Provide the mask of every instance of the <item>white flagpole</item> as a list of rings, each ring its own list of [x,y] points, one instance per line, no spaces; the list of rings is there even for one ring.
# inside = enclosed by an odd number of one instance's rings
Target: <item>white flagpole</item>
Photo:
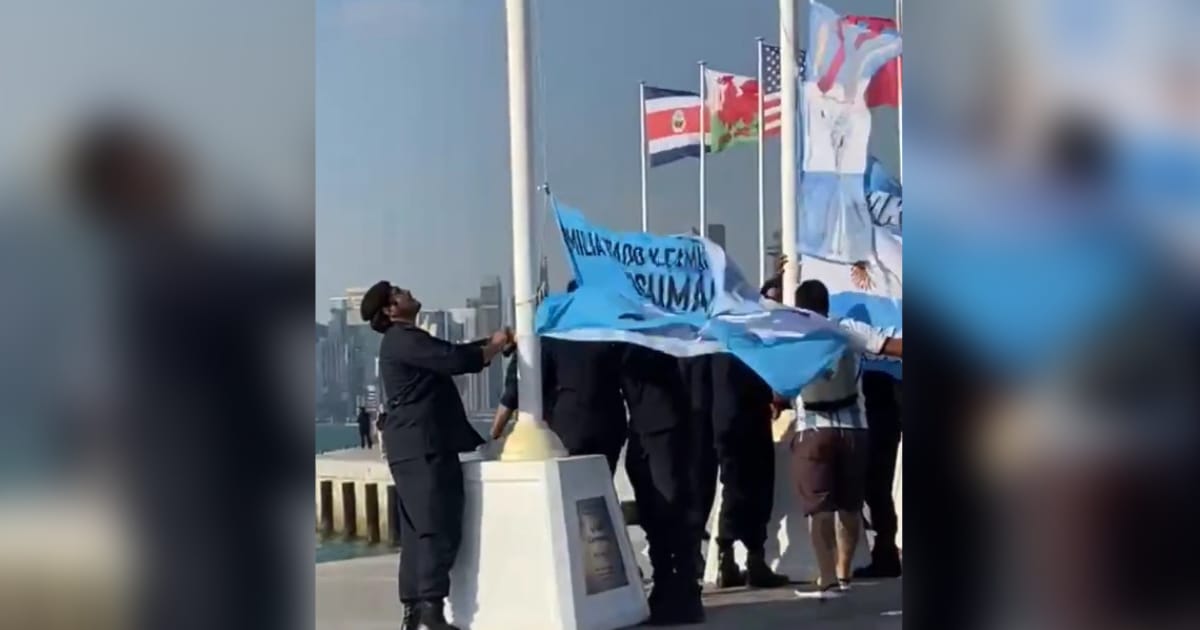
[[[797,165],[797,80],[795,0],[779,0],[780,26],[779,42],[781,55],[780,71],[781,75],[781,143],[780,171],[781,177],[781,228],[782,252],[787,258],[783,279],[783,297],[786,304],[795,306],[795,291],[799,283],[797,247],[797,197],[796,193]]]
[[[708,144],[708,136],[710,123],[707,105],[706,72],[706,64],[703,60],[698,63],[700,70],[700,135],[701,139],[699,175],[700,182],[699,193],[699,203],[700,211],[699,218],[700,224],[698,229],[700,237],[707,237],[706,177],[706,156]]]
[[[897,110],[898,120],[898,162],[899,178],[902,186],[903,176],[903,130],[904,126],[903,107],[903,65],[902,56],[899,62],[899,75],[898,79],[899,99]],[[902,18],[903,0],[896,0],[895,4],[897,29],[902,32]]]
[[[764,144],[765,138],[764,93],[763,56],[763,37],[757,37],[757,78],[759,91],[758,108],[758,153],[757,157],[758,175],[758,246],[759,285],[762,286],[766,281],[767,273],[765,229],[765,190],[764,159],[765,151]]]
[[[561,443],[544,422],[542,406],[542,383],[539,339],[534,333],[535,304],[534,299],[533,231],[531,218],[533,209],[532,104],[529,70],[531,64],[528,10],[527,0],[506,0],[507,54],[510,142],[514,288],[518,370],[518,393],[520,404],[516,423],[501,453],[501,460],[545,460],[565,453]]]
[[[643,232],[648,232],[648,208],[647,185],[647,140],[646,117],[645,94],[645,82],[639,82],[640,103],[641,156],[641,228]]]

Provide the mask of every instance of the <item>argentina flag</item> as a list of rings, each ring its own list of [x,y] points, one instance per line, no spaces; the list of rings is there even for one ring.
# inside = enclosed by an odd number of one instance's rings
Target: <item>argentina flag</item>
[[[868,209],[874,224],[888,228],[897,233],[902,233],[902,188],[900,182],[889,174],[876,157],[869,157],[867,169],[864,178],[864,186]]]
[[[542,336],[583,341],[619,341],[644,346],[678,357],[726,352],[737,356],[779,394],[791,397],[830,366],[848,346],[845,334],[836,323],[814,313],[765,301],[715,242],[692,235],[660,236],[642,232],[620,233],[589,223],[581,212],[556,205],[556,215],[568,259],[579,288],[567,294],[550,294],[537,310],[537,333]]]
[[[847,318],[863,322],[885,331],[889,337],[903,337],[903,238],[897,231],[887,226],[873,226],[877,253],[867,259],[852,264],[832,262],[815,258],[803,257],[801,264],[801,278],[805,280],[816,279],[825,284],[830,293],[830,317],[835,318]],[[897,359],[867,355],[863,365],[864,369],[881,371],[902,379],[902,363]]]
[[[887,331],[890,337],[903,337],[903,276],[902,189],[899,181],[892,177],[877,158],[871,157],[863,182],[872,220],[876,252],[870,257],[852,264],[836,263],[814,258],[803,258],[802,279],[820,279],[830,291],[830,313],[832,317],[857,320]],[[867,356],[863,365],[864,369],[882,371],[896,378],[902,378],[902,364],[899,360],[885,357]]]
[[[803,149],[799,182],[797,251],[807,257],[848,264],[869,260],[875,253],[875,232],[871,209],[862,184],[869,168],[868,143],[871,131],[871,114],[865,95],[871,79],[878,70],[901,53],[901,39],[898,31],[888,30],[876,33],[853,23],[818,1],[810,4],[808,61],[800,91],[800,145]]]

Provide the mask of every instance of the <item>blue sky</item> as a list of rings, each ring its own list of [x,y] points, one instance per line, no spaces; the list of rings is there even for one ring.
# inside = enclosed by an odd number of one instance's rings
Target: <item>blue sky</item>
[[[475,295],[483,275],[501,275],[507,295],[511,287],[511,235],[503,0],[318,0],[316,22],[316,311],[319,322],[328,318],[328,299],[349,286],[364,286],[385,278],[411,288],[431,308],[461,306],[465,297]],[[539,166],[561,200],[585,211],[591,220],[615,229],[638,230],[640,219],[638,81],[678,89],[698,89],[697,61],[703,59],[714,69],[753,75],[756,67],[755,36],[778,43],[778,2],[772,0],[532,0],[536,71],[535,123]],[[708,221],[727,224],[728,251],[749,276],[756,277],[757,241],[756,155],[752,147],[739,148],[709,159]],[[687,160],[650,170],[650,231],[668,233],[687,231],[698,219],[698,162]],[[538,213],[536,239],[549,257],[552,283],[562,285],[568,280],[560,242],[547,217]],[[877,112],[872,141],[876,154],[894,170],[897,151],[895,110]],[[779,228],[778,140],[767,141],[767,231]],[[891,15],[893,0],[831,0],[830,5],[843,13]],[[803,2],[797,10],[802,34],[807,19]]]

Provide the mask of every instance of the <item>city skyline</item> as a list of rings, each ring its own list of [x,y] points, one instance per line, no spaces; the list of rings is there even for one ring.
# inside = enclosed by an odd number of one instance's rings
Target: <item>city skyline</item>
[[[379,363],[379,350],[382,337],[361,318],[359,308],[365,289],[353,287],[344,290],[342,295],[329,298],[328,323],[316,322],[315,364],[317,421],[349,421],[361,405],[374,413],[386,402],[386,394]],[[511,295],[505,294],[503,279],[496,275],[486,275],[480,280],[476,296],[463,298],[461,306],[445,308],[422,308],[414,323],[430,334],[454,343],[467,343],[483,338],[512,321],[514,304]],[[468,412],[478,412],[494,409],[502,394],[505,362],[497,359],[478,373],[455,376],[454,380]],[[545,264],[538,269],[543,283],[547,274]]]

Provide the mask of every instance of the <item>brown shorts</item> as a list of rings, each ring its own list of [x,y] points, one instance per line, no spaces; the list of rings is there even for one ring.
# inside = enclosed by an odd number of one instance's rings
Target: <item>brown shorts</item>
[[[794,438],[792,444],[792,472],[804,514],[808,516],[818,513],[841,511],[857,511],[861,509],[865,498],[869,443],[867,431],[862,429],[817,428],[803,431]]]

